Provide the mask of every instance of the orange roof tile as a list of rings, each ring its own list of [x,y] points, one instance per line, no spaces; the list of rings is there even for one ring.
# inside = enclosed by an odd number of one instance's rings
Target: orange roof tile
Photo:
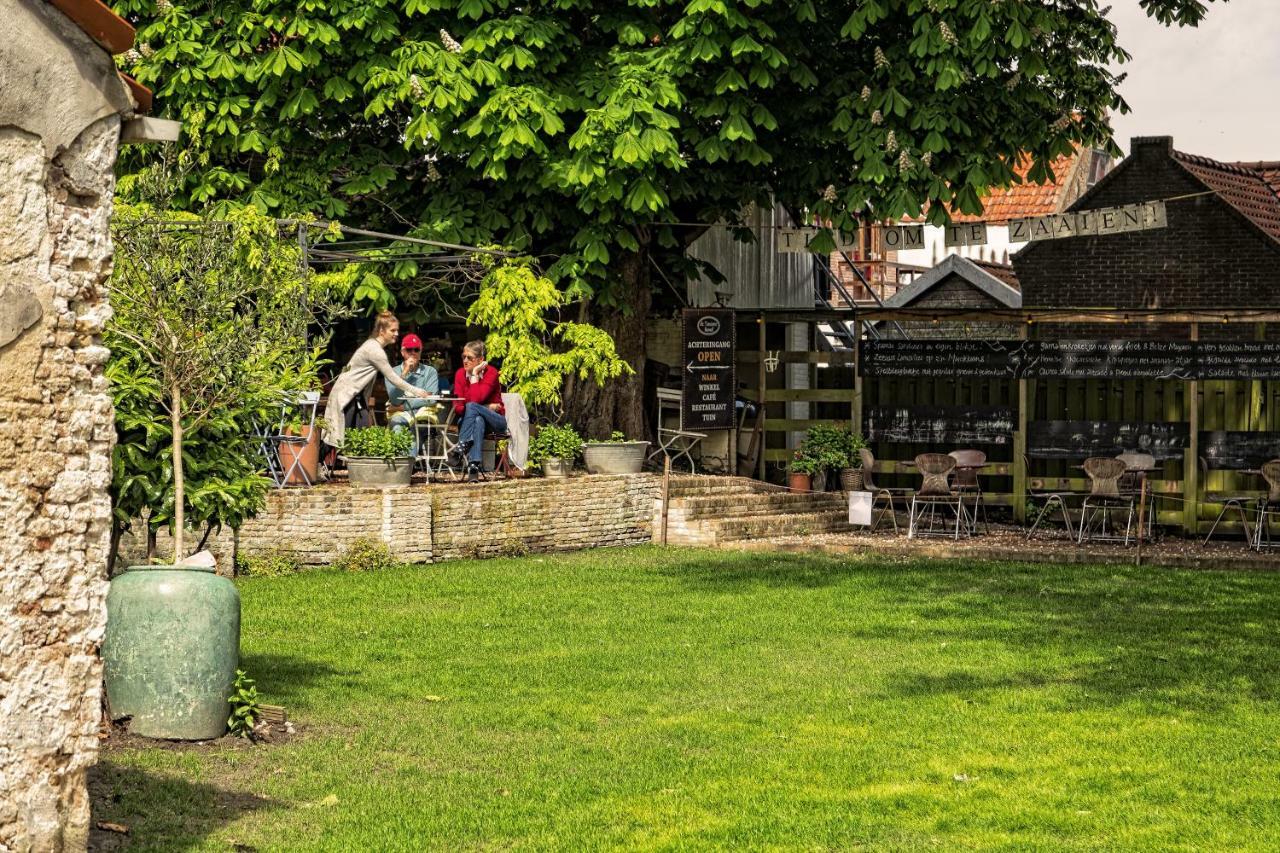
[[[1022,217],[1046,215],[1060,212],[1074,200],[1066,198],[1064,190],[1070,176],[1080,157],[1080,148],[1071,154],[1058,157],[1050,165],[1055,182],[1043,184],[1027,183],[1025,177],[1033,164],[1028,156],[1013,170],[1019,179],[1025,181],[1006,188],[995,188],[983,199],[984,211],[980,214],[967,214],[950,211],[953,222],[1000,221]],[[922,221],[922,217],[912,217],[907,221]]]

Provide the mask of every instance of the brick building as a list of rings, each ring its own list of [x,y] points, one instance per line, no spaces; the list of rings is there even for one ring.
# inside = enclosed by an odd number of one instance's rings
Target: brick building
[[[1013,264],[1022,287],[1024,308],[1037,309],[1106,307],[1147,311],[1274,308],[1280,301],[1280,162],[1226,163],[1174,150],[1172,137],[1141,137],[1133,139],[1130,155],[1068,209],[1078,211],[1167,199],[1167,228],[1032,242],[1013,256]],[[1129,326],[1125,336],[1152,330]],[[1171,327],[1165,332],[1186,334],[1186,326]]]

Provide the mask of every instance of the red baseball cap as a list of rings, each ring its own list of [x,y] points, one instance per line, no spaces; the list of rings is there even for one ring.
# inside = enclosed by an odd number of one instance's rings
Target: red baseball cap
[[[401,348],[408,350],[421,350],[423,346],[421,339],[415,334],[410,333],[403,337],[401,343]]]

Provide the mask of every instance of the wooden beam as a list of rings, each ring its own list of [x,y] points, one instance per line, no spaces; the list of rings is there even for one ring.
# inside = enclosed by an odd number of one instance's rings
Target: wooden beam
[[[851,403],[851,417],[852,431],[857,435],[861,436],[863,432],[863,384],[861,372],[858,362],[863,326],[861,321],[855,319],[852,323],[852,329],[854,348],[852,353],[854,370],[854,386]]]
[[[777,354],[780,360],[780,364],[801,362],[812,364],[825,363],[838,366],[853,366],[856,362],[855,354],[851,352],[820,352],[798,351],[782,351]],[[745,363],[763,363],[765,358],[755,351],[743,351],[738,354],[739,360]]]
[[[1013,513],[1015,522],[1021,525],[1026,521],[1027,470],[1026,461],[1027,437],[1027,426],[1029,418],[1029,404],[1028,381],[1025,377],[1018,380],[1017,424],[1013,437],[1013,490],[1014,498]],[[1022,324],[1019,328],[1019,338],[1025,341],[1028,337],[1028,324]]]
[[[760,446],[757,450],[757,479],[766,480],[766,456],[768,428],[767,409],[767,378],[765,362],[766,356],[766,341],[767,321],[765,313],[761,312],[757,319],[759,325],[758,336],[758,395],[755,399],[759,407]]]
[[[807,388],[805,389],[777,389],[769,392],[768,397],[771,402],[849,402],[849,389],[829,388]],[[755,389],[744,389],[739,392],[742,396],[753,401],[758,401],[759,395]]]
[[[1183,522],[1184,532],[1193,536],[1198,535],[1199,527],[1200,476],[1199,466],[1199,441],[1200,419],[1199,381],[1193,379],[1186,382],[1186,398],[1185,405],[1189,412],[1189,428],[1190,432],[1188,446],[1184,453],[1184,480],[1185,490],[1184,517]],[[1199,323],[1191,322],[1190,327],[1190,341],[1199,341]]]
[[[1043,323],[1066,324],[1075,323],[1130,324],[1144,323],[1195,324],[1203,322],[1241,324],[1280,322],[1280,311],[1227,308],[1216,309],[1135,311],[1115,308],[1011,309],[987,309],[868,308],[859,310],[858,315],[864,322],[903,321],[925,322],[940,321],[961,321],[995,323]]]

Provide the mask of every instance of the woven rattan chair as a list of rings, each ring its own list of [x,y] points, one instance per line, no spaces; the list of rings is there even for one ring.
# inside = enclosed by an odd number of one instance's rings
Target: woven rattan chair
[[[910,509],[908,538],[930,535],[952,535],[957,540],[962,533],[971,534],[971,529],[965,507],[965,493],[953,490],[949,482],[949,477],[956,467],[956,460],[948,454],[926,453],[915,457],[915,463],[922,476],[922,486],[913,496]],[[936,527],[938,511],[942,506],[953,510],[955,521],[952,534],[947,534],[944,527],[941,531]],[[928,527],[923,529],[920,524],[927,513]]]
[[[1253,546],[1257,550],[1267,547],[1277,547],[1280,543],[1272,541],[1269,522],[1271,516],[1280,515],[1280,459],[1274,459],[1262,464],[1261,473],[1268,486],[1268,493],[1259,503],[1259,515],[1254,532]]]
[[[1090,492],[1083,501],[1081,519],[1077,539],[1079,543],[1092,540],[1111,541],[1123,541],[1127,546],[1130,540],[1136,501],[1132,493],[1122,494],[1120,482],[1128,467],[1121,459],[1093,457],[1084,461],[1083,467],[1090,480]],[[1123,536],[1116,535],[1111,517],[1115,509],[1127,509],[1127,518]],[[1094,529],[1095,521],[1099,522],[1096,533]]]
[[[892,488],[880,486],[874,482],[874,467],[877,461],[869,448],[860,448],[859,453],[863,482],[863,490],[873,493],[873,501],[872,505],[873,519],[869,532],[874,532],[887,514],[891,520],[895,534],[899,533],[896,517],[896,509],[895,500],[900,501],[905,507],[912,492],[910,488]],[[884,502],[879,516],[874,516],[876,503],[880,501]]]
[[[952,478],[952,487],[957,491],[972,497],[973,511],[970,516],[971,532],[976,533],[977,524],[980,510],[984,527],[989,531],[986,518],[985,503],[983,498],[977,469],[986,465],[987,456],[984,451],[973,449],[952,450],[948,455],[956,460],[957,466]]]

